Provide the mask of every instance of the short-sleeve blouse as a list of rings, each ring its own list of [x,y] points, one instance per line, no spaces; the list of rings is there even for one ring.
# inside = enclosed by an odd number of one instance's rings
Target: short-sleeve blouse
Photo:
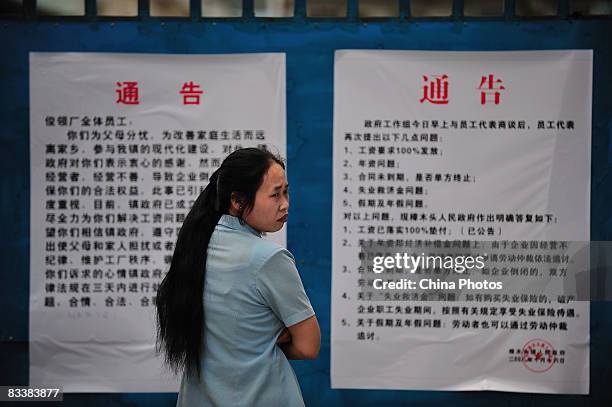
[[[314,315],[314,311],[305,292],[292,255],[287,249],[262,237],[256,230],[246,224],[241,224],[238,218],[230,215],[222,215],[211,237],[208,249],[203,301],[204,317],[203,347],[200,380],[188,374],[183,374],[176,407],[209,406],[304,406],[303,400],[296,376],[284,353],[276,344],[276,339],[284,327],[293,325]]]

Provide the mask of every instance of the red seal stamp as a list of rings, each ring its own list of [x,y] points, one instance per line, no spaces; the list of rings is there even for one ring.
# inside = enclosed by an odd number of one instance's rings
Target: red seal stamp
[[[536,373],[542,373],[548,371],[553,366],[555,358],[555,351],[552,345],[548,341],[541,339],[532,339],[523,346],[522,353],[522,364],[529,370]]]

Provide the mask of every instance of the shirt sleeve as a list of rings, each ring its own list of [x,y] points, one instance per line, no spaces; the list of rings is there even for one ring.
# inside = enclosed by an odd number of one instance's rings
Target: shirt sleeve
[[[290,252],[286,248],[276,252],[263,264],[256,277],[256,287],[266,303],[280,320],[288,327],[298,323],[314,315],[314,311],[306,294],[296,267],[294,259]]]

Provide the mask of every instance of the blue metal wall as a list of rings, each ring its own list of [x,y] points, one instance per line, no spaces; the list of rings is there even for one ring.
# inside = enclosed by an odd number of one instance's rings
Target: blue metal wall
[[[400,1],[403,7],[400,19],[359,20],[356,16],[356,1],[349,1],[349,17],[345,19],[308,19],[304,17],[304,0],[297,1],[297,17],[290,19],[260,19],[252,17],[252,1],[245,1],[246,17],[239,19],[156,19],[142,16],[148,13],[146,2],[140,1],[140,17],[133,19],[97,19],[91,15],[94,1],[87,0],[89,16],[78,19],[42,19],[28,15],[0,20],[0,37],[3,47],[0,69],[0,209],[0,384],[26,385],[28,380],[29,228],[29,110],[28,53],[32,51],[122,52],[206,54],[264,52],[285,52],[287,56],[287,151],[292,189],[292,216],[288,225],[288,246],[295,256],[305,285],[319,319],[322,331],[322,348],[318,360],[293,363],[306,403],[311,406],[344,405],[350,406],[387,405],[433,406],[442,404],[462,406],[603,406],[612,404],[612,306],[602,302],[592,303],[591,326],[591,392],[590,396],[538,395],[491,392],[454,392],[335,390],[330,389],[330,336],[333,74],[333,56],[336,49],[470,50],[594,49],[591,216],[591,240],[612,240],[612,82],[609,77],[612,67],[612,20],[608,18],[578,20],[559,17],[547,19],[518,20],[508,16],[497,19],[469,20],[458,17],[441,20],[405,20],[407,1]],[[133,394],[67,394],[62,406],[174,406],[176,394]],[[192,2],[194,16],[200,14],[198,0]],[[567,2],[561,1],[560,16],[567,14]],[[461,2],[456,1],[454,12],[461,12]],[[512,10],[513,0],[506,4],[506,13]],[[32,2],[26,0],[25,5],[33,10]]]

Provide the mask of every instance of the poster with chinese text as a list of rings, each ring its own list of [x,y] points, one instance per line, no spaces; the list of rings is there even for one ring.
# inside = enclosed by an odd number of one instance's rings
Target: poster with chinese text
[[[30,53],[31,274],[30,319],[30,386],[63,386],[64,392],[177,392],[179,379],[161,367],[161,359],[155,356],[154,296],[168,268],[179,228],[193,202],[208,183],[208,178],[230,152],[242,147],[262,146],[285,157],[285,54],[175,55],[78,53]],[[285,246],[284,229],[268,237]]]
[[[504,52],[345,51],[336,51],[334,88],[331,382],[333,388],[473,390],[587,394],[589,390],[589,300],[570,293],[589,266],[584,249],[569,250],[589,241],[590,203],[592,54],[591,50]],[[464,257],[457,256],[466,249],[484,259],[478,271],[465,272]],[[448,258],[450,266],[435,261]],[[430,250],[447,255],[429,256]]]

